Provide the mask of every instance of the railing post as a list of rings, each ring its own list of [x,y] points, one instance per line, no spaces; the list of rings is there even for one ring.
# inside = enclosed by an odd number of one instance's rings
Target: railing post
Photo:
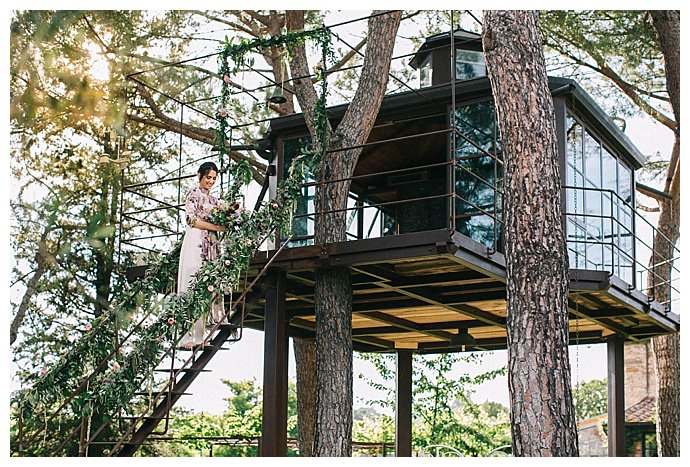
[[[613,276],[616,271],[615,259],[616,255],[614,253],[616,247],[616,237],[614,234],[614,219],[613,210],[614,206],[613,202],[614,196],[612,192],[610,195],[610,210],[611,232],[611,272]]]
[[[23,412],[21,404],[18,404],[18,456],[23,458],[23,443],[24,439],[23,435],[24,429],[23,416]]]

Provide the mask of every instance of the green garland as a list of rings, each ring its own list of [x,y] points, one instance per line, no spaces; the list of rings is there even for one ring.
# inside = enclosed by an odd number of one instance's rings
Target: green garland
[[[82,380],[105,359],[114,347],[114,330],[109,324],[115,316],[125,316],[138,307],[141,313],[155,316],[152,322],[138,331],[124,348],[128,350],[113,359],[105,370],[96,373],[89,383],[90,390],[83,391],[72,400],[71,407],[74,413],[97,413],[110,415],[127,406],[134,392],[138,390],[172,345],[199,319],[204,316],[216,294],[237,289],[250,260],[265,239],[274,231],[290,230],[296,202],[307,174],[317,172],[327,146],[329,127],[326,111],[327,85],[324,66],[317,72],[323,82],[314,117],[317,135],[313,151],[305,151],[291,163],[286,180],[281,181],[275,199],[264,201],[254,213],[243,211],[224,219],[228,231],[221,237],[223,256],[203,264],[184,295],[171,294],[177,270],[181,241],[174,246],[171,252],[152,265],[146,277],[134,284],[112,303],[111,311],[93,322],[90,328],[50,370],[38,376],[33,387],[18,392],[12,399],[20,405],[24,418],[37,419],[76,390]],[[292,32],[283,35],[231,44],[228,40],[220,54],[219,73],[222,81],[221,110],[226,108],[229,97],[229,59],[235,63],[235,71],[243,64],[246,53],[258,47],[292,46],[314,38],[322,47],[325,58],[332,57],[330,33],[325,27],[313,30]],[[229,171],[232,183],[224,201],[233,202],[242,188],[252,180],[247,162],[230,163]],[[227,153],[227,112],[219,112],[217,139],[221,156]],[[162,302],[154,299],[160,293],[167,294]]]

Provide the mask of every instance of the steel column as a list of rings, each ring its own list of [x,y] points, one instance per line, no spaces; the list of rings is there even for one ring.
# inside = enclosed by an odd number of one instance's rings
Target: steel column
[[[286,288],[286,277],[284,271],[275,269],[267,272],[267,280],[265,296],[264,339],[263,407],[262,426],[262,441],[260,446],[259,455],[263,457],[278,457],[287,455],[287,398],[288,366],[288,343],[285,294]]]
[[[624,386],[625,382],[624,375],[624,338],[618,334],[614,334],[607,339],[608,371],[608,457],[623,457],[626,455],[625,438],[625,407]]]
[[[412,457],[412,351],[397,351],[396,391],[395,432],[395,453],[396,457]]]

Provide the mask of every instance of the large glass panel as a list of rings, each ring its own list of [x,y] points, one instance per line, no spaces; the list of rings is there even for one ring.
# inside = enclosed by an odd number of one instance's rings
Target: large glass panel
[[[632,205],[632,172],[630,168],[623,164],[619,162],[618,165],[618,193],[621,198],[628,204]]]
[[[605,270],[609,271],[631,284],[633,279],[633,226],[632,195],[632,170],[601,144],[597,138],[583,127],[573,116],[568,115],[566,121],[566,163],[565,186],[578,188],[566,188],[567,235],[569,258],[571,267]]]
[[[604,242],[614,244],[614,237],[616,229],[616,213],[614,208],[615,204],[615,194],[617,190],[617,161],[609,151],[604,147],[602,147],[602,214]]]
[[[565,185],[570,188],[566,188],[566,211],[569,215],[580,214],[584,214],[584,190],[572,188],[584,186],[583,167],[583,130],[581,125],[571,117],[569,116],[567,122],[567,143],[566,176]],[[585,222],[583,217],[578,217],[577,222],[581,224]]]
[[[483,52],[456,49],[456,79],[461,80],[470,79],[483,76],[486,76],[486,67]]]
[[[314,226],[314,204],[315,186],[303,187],[301,195],[297,200],[295,215],[292,226],[292,232],[294,240],[290,242],[290,246],[295,247],[309,245],[313,244]],[[311,138],[307,136],[285,140],[283,144],[283,179],[286,179],[288,175],[288,170],[293,159],[301,154],[301,149],[309,146],[311,142]],[[305,182],[314,182],[313,176],[309,176]]]
[[[500,238],[500,223],[495,225],[497,212],[502,210],[499,191],[502,181],[502,170],[500,146],[494,115],[494,108],[492,100],[465,106],[456,107],[454,115],[455,127],[458,132],[455,136],[455,145],[456,171],[455,175],[456,203],[456,230],[469,237],[490,247],[499,246]]]
[[[629,283],[633,284],[634,268],[633,224],[632,187],[632,170],[624,164],[620,162],[618,164],[618,183],[619,209],[618,215],[619,225],[619,243],[621,259],[620,260],[620,270],[619,277]]]
[[[570,218],[567,223],[568,237],[568,245],[570,268],[584,269],[586,262],[586,237],[584,229],[575,222],[574,218]]]
[[[584,145],[584,167],[585,175],[592,185],[598,188],[601,188],[601,146],[598,140],[596,140],[588,131],[585,132]]]
[[[601,187],[601,145],[587,130],[584,135],[584,160],[585,182],[585,210],[587,238],[587,268],[596,269],[601,269],[603,265],[603,248],[602,197],[600,189]]]
[[[618,224],[619,233],[618,242],[620,259],[619,263],[620,267],[619,277],[632,285],[633,273],[633,239],[632,223],[633,217],[632,208],[628,205],[620,202]]]

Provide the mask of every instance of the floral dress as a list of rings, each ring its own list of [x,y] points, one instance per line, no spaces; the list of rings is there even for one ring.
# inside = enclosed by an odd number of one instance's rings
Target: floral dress
[[[187,227],[181,249],[178,269],[177,286],[177,294],[181,295],[187,291],[196,274],[205,262],[216,259],[221,253],[220,243],[217,233],[207,230],[192,227],[197,220],[207,220],[213,207],[219,203],[217,199],[205,190],[198,186],[190,190],[186,198],[185,209]],[[182,337],[179,344],[185,346],[203,344],[206,326],[214,325],[222,320],[225,314],[222,293],[216,293],[212,298],[211,309],[195,323],[191,330]]]

